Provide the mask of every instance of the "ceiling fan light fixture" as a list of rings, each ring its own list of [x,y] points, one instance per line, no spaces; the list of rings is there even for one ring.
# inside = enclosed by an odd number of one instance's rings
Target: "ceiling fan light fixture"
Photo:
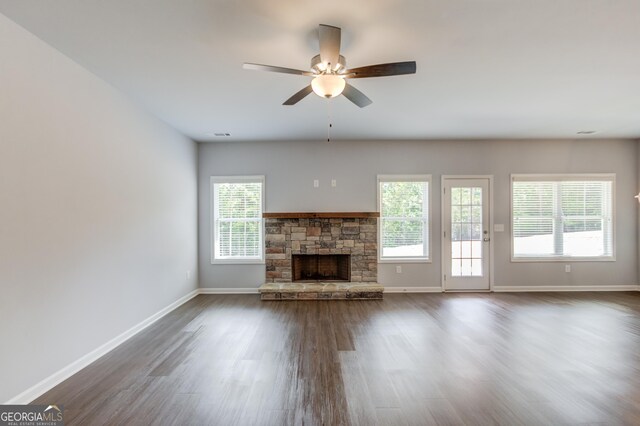
[[[332,98],[340,95],[343,91],[346,85],[345,79],[335,74],[323,74],[314,78],[311,83],[313,91],[319,96],[325,98]]]

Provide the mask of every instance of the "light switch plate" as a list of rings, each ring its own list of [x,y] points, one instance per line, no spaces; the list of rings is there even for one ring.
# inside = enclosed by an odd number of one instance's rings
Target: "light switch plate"
[[[313,186],[316,188],[320,187],[319,186],[319,180],[317,179],[316,178],[313,182]]]

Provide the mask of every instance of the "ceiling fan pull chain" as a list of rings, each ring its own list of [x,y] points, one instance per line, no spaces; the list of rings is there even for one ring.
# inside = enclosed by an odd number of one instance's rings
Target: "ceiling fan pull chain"
[[[328,121],[327,136],[327,142],[331,142],[331,131],[332,127],[331,118],[331,103],[328,98],[326,101],[327,103],[327,117]]]

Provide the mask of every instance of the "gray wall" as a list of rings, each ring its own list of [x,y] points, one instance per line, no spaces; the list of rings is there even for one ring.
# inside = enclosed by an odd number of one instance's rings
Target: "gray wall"
[[[197,149],[194,143],[138,109],[108,85],[0,14],[0,347],[0,403],[12,398],[147,318],[197,288]],[[186,270],[191,270],[191,279],[186,279]]]
[[[304,211],[376,211],[376,174],[432,174],[434,191],[432,199],[433,229],[432,250],[433,262],[428,264],[404,264],[402,274],[395,274],[395,264],[379,264],[379,281],[386,286],[409,287],[439,287],[441,274],[440,236],[441,230],[440,182],[442,174],[494,174],[494,223],[504,224],[506,232],[494,235],[495,261],[495,286],[594,285],[634,285],[638,283],[637,257],[637,201],[632,197],[637,191],[637,142],[629,140],[559,140],[537,141],[532,140],[494,141],[337,141],[329,142],[248,142],[199,144],[199,235],[200,287],[234,288],[251,288],[260,285],[264,278],[264,265],[210,265],[209,177],[213,175],[249,175],[262,174],[266,176],[266,212]],[[616,172],[616,236],[617,258],[616,262],[573,262],[571,273],[564,273],[564,263],[511,263],[509,231],[510,223],[510,173],[584,173],[588,172]],[[320,179],[320,188],[313,188],[313,179]],[[331,179],[337,179],[337,188],[330,187]]]

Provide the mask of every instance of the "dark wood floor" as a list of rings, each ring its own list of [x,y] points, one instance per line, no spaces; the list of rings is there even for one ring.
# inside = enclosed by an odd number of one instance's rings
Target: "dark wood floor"
[[[551,294],[442,294],[386,295],[384,301],[323,301],[261,302],[258,295],[200,295],[121,346],[38,399],[38,403],[64,404],[67,424],[364,425],[455,425],[640,424],[640,295],[636,293],[555,293]]]

